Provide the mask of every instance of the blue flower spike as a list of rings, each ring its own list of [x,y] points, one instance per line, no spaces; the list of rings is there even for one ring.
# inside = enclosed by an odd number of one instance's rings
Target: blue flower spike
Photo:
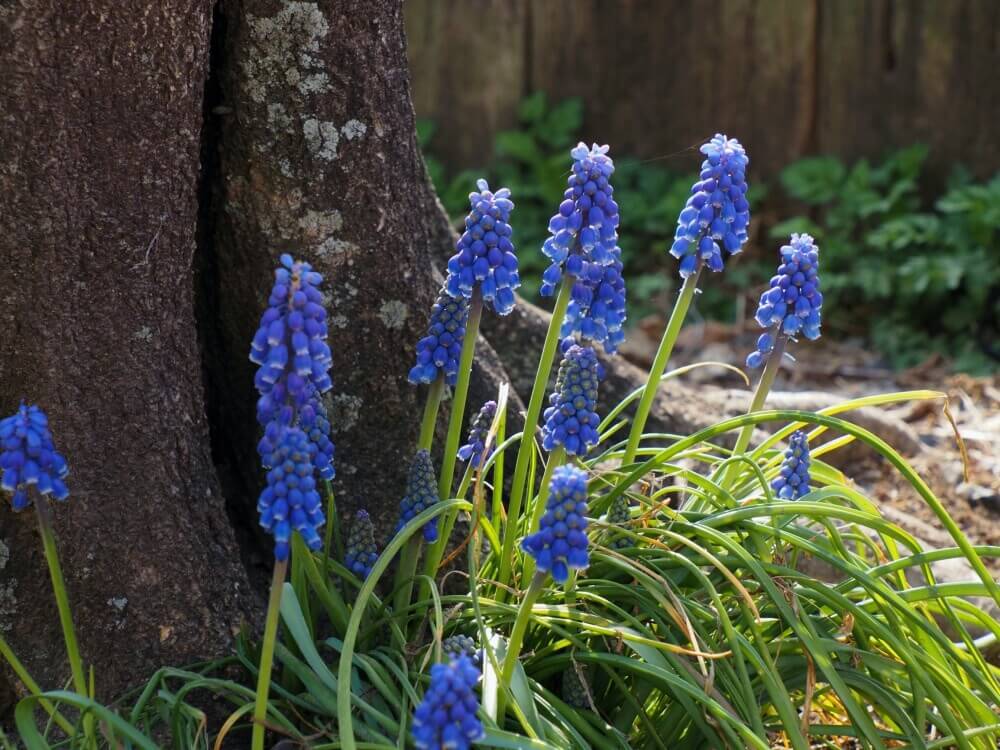
[[[460,656],[445,663],[435,664],[431,669],[430,684],[421,702],[414,712],[412,734],[415,746],[421,750],[469,750],[472,744],[485,737],[485,731],[482,723],[477,717],[479,702],[475,692],[480,676],[480,671],[468,656]]]
[[[789,437],[789,445],[785,452],[779,475],[772,483],[772,488],[780,499],[787,500],[797,500],[809,492],[810,476],[810,453],[807,434],[803,430],[798,430]]]
[[[270,467],[267,476],[267,485],[260,495],[258,506],[261,526],[275,537],[275,556],[278,561],[286,561],[289,555],[291,531],[298,531],[308,548],[315,551],[323,547],[319,531],[325,523],[320,495],[317,490],[311,444],[307,435],[297,427],[287,427],[283,432],[274,452],[264,457],[265,466]]]
[[[359,578],[363,580],[369,576],[378,556],[378,552],[374,537],[374,525],[367,511],[362,509],[357,512],[347,540],[345,552],[345,566]]]
[[[19,512],[30,506],[28,488],[32,486],[42,495],[51,495],[55,500],[64,501],[70,494],[64,480],[68,473],[68,463],[55,449],[45,413],[39,407],[22,403],[15,414],[0,420],[0,488],[12,494],[12,509]]]
[[[472,463],[475,468],[481,468],[490,455],[486,452],[485,441],[496,414],[497,408],[497,403],[491,400],[484,403],[480,410],[474,418],[471,425],[466,443],[460,447],[457,455],[459,460]]]
[[[556,390],[550,395],[550,406],[544,412],[545,423],[542,432],[543,447],[549,452],[561,446],[571,455],[585,455],[590,448],[598,443],[599,438],[597,430],[600,420],[595,410],[598,390],[598,364],[596,354],[592,348],[572,345],[566,351],[560,364],[556,382]]]
[[[268,469],[267,484],[259,499],[260,524],[275,537],[275,556],[280,562],[288,559],[291,531],[298,531],[310,549],[320,549],[322,542],[319,532],[325,521],[316,481],[334,478],[334,446],[330,438],[331,426],[321,395],[333,387],[329,372],[332,364],[325,310],[319,288],[323,279],[307,262],[295,261],[289,254],[282,254],[268,302],[251,345],[250,360],[259,365],[254,382],[258,391],[257,418],[264,431],[257,448],[264,467]]]
[[[608,513],[607,518],[608,523],[615,526],[624,527],[631,521],[630,511],[628,498],[623,494],[613,501]],[[634,542],[630,537],[620,535],[611,541],[608,545],[611,549],[618,550],[624,549],[633,546]]]
[[[749,368],[756,369],[764,364],[775,347],[779,337],[790,338],[801,335],[810,340],[817,340],[821,334],[821,316],[823,299],[818,272],[818,248],[809,234],[791,234],[790,244],[780,247],[781,262],[766,291],[761,296],[755,318],[761,328],[768,329],[758,339],[755,350],[748,357],[746,363]]]
[[[481,179],[477,181],[478,191],[469,194],[471,210],[465,221],[465,230],[457,242],[456,252],[448,261],[448,276],[444,285],[450,297],[472,299],[475,289],[480,289],[483,299],[499,315],[509,315],[515,304],[515,291],[520,285],[517,259],[512,239],[510,216],[515,204],[510,200],[510,191],[506,187],[491,193],[487,181]]]
[[[401,500],[400,517],[396,529],[397,533],[412,519],[438,501],[437,481],[429,450],[421,449],[415,455],[409,470],[405,497]],[[430,544],[438,539],[437,517],[425,524],[422,531],[424,540]]]
[[[585,532],[587,527],[587,475],[581,470],[568,465],[556,468],[549,486],[549,498],[537,532],[522,539],[521,548],[533,557],[538,571],[551,573],[554,582],[561,584],[566,582],[570,569],[586,569],[589,564],[588,540]]]
[[[747,186],[745,174],[749,159],[745,150],[738,140],[717,133],[710,141],[701,146],[700,151],[705,155],[698,181],[691,187],[691,194],[679,216],[678,223],[670,253],[680,261],[679,274],[685,278],[695,273],[703,262],[713,271],[720,272],[724,267],[724,256],[739,253],[747,240],[750,217],[750,207],[746,196]]]
[[[552,261],[542,276],[541,296],[552,296],[566,272],[574,277],[572,295],[561,332],[564,337],[577,333],[585,340],[602,344],[608,353],[614,353],[624,338],[623,326],[626,318],[625,286],[622,271],[621,249],[618,245],[619,208],[614,199],[610,179],[614,171],[614,163],[607,153],[610,147],[594,144],[588,148],[582,141],[570,152],[573,162],[563,201],[549,223],[550,236],[543,245],[542,252]]]
[[[481,652],[478,648],[474,639],[468,635],[456,634],[442,640],[442,649],[445,655],[451,660],[455,660],[463,656],[467,657],[478,663],[481,657]]]
[[[434,382],[442,373],[448,386],[456,383],[462,346],[469,312],[468,301],[465,297],[452,298],[443,287],[432,309],[428,329],[428,334],[417,343],[417,361],[409,373],[408,379],[413,384]]]

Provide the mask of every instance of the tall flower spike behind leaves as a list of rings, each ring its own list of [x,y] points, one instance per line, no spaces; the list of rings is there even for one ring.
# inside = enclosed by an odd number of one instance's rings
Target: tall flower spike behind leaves
[[[585,532],[587,527],[587,475],[581,470],[571,466],[559,466],[553,473],[545,512],[541,519],[538,531],[522,540],[521,548],[535,559],[537,571],[544,573],[549,572],[556,583],[564,583],[568,578],[569,569],[585,569],[589,564],[588,540]]]
[[[543,447],[549,452],[562,445],[570,455],[585,455],[590,448],[598,443],[599,438],[597,430],[600,420],[595,410],[598,390],[598,364],[596,354],[592,348],[572,344],[562,358],[557,376],[557,389],[550,395],[550,407],[544,411],[545,422],[542,432]]]
[[[410,466],[405,495],[401,502],[399,519],[396,529],[397,533],[412,519],[438,501],[436,478],[429,451],[423,448],[417,451]],[[438,539],[437,517],[423,526],[423,539],[430,544]]]
[[[474,418],[469,431],[467,441],[458,451],[459,460],[472,463],[475,468],[480,468],[489,457],[486,451],[485,441],[496,414],[497,403],[491,400],[484,403],[480,410]]]
[[[468,750],[473,743],[485,737],[484,725],[477,717],[479,703],[475,690],[480,677],[480,671],[468,656],[460,656],[446,663],[435,664],[431,669],[430,682],[421,702],[414,711],[412,734],[415,746],[423,750]]]
[[[417,343],[416,351],[417,361],[407,377],[412,384],[431,383],[442,373],[448,385],[455,385],[459,368],[459,362],[469,313],[468,300],[464,297],[452,298],[446,288],[442,288],[432,309],[428,327],[428,334]]]
[[[679,273],[684,278],[694,273],[703,261],[712,271],[721,272],[724,267],[724,254],[738,254],[747,240],[750,215],[745,174],[749,159],[743,146],[736,140],[717,133],[710,141],[701,146],[700,151],[705,155],[698,181],[691,187],[691,195],[679,216],[678,223],[670,253],[680,261]]]
[[[772,483],[772,487],[779,498],[786,500],[796,500],[808,493],[810,480],[810,453],[807,434],[803,430],[798,430],[789,437],[789,445],[785,452],[779,475]]]
[[[520,285],[517,259],[512,241],[510,214],[514,207],[508,188],[502,188],[493,193],[484,179],[477,180],[478,191],[469,194],[471,210],[465,221],[465,230],[457,242],[456,252],[448,261],[448,276],[445,283],[448,294],[453,297],[471,299],[476,288],[480,288],[483,299],[500,315],[509,315],[515,303],[515,291]]]
[[[327,336],[326,314],[319,289],[323,279],[308,263],[295,261],[289,254],[282,254],[265,311],[251,345],[250,359],[259,366],[254,380],[259,394],[256,417],[265,431],[257,447],[264,466],[269,469],[268,483],[258,502],[262,526],[274,535],[276,559],[287,560],[291,530],[298,531],[311,549],[322,546],[318,531],[325,522],[315,478],[328,479],[334,476],[333,460],[334,447],[330,438],[330,424],[320,396],[332,387],[329,372],[332,362]]]
[[[817,340],[821,334],[821,311],[823,299],[818,274],[818,248],[809,234],[791,234],[790,244],[780,247],[781,262],[766,291],[761,296],[755,319],[762,328],[769,329],[758,338],[755,351],[748,356],[746,363],[749,368],[761,367],[774,349],[779,337],[790,338],[800,334],[811,340]]]
[[[345,552],[345,566],[361,579],[366,579],[371,572],[372,568],[378,557],[378,551],[374,537],[374,525],[367,511],[362,509],[357,512],[347,540]]]
[[[561,332],[562,337],[577,333],[584,339],[602,344],[607,352],[613,353],[624,339],[625,303],[625,286],[622,274],[621,250],[618,243],[619,208],[613,197],[613,186],[609,183],[614,170],[613,160],[607,155],[609,147],[594,144],[589,148],[581,142],[570,152],[573,162],[563,201],[549,223],[550,236],[543,245],[542,251],[552,262],[544,273],[540,292],[544,297],[553,295],[565,272],[571,274],[575,280],[567,313]]]
[[[34,486],[41,495],[50,495],[61,502],[68,498],[69,492],[64,480],[68,473],[68,463],[55,449],[45,413],[39,407],[22,403],[15,414],[0,420],[0,488],[12,494],[12,508],[16,511],[25,510],[30,504],[29,487]]]

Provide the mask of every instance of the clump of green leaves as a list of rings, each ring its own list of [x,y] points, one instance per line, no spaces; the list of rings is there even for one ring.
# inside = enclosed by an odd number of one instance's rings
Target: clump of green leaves
[[[780,178],[787,193],[808,207],[805,214],[777,224],[769,233],[778,240],[795,231],[812,233],[823,249],[826,324],[839,334],[860,334],[869,339],[898,366],[912,365],[935,351],[955,358],[958,369],[989,370],[996,366],[988,357],[1000,355],[995,349],[1000,306],[1000,173],[987,182],[975,182],[965,169],[955,168],[943,196],[931,200],[922,191],[921,181],[928,150],[920,145],[896,151],[878,165],[863,159],[849,168],[840,160],[827,156],[801,160],[785,169]]]

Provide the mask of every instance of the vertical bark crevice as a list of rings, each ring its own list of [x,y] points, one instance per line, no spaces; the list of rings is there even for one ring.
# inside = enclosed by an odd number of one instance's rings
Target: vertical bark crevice
[[[232,387],[225,375],[230,348],[237,349],[240,342],[227,339],[221,325],[221,286],[226,283],[227,270],[215,247],[220,212],[224,211],[225,191],[222,179],[221,157],[227,125],[232,125],[233,109],[226,103],[222,79],[228,73],[227,40],[231,25],[223,0],[216,0],[213,6],[207,77],[205,83],[200,151],[201,164],[198,193],[197,249],[195,259],[195,312],[199,341],[212,460],[218,476],[228,518],[235,534],[242,560],[256,591],[264,591],[269,576],[263,561],[268,559],[269,542],[256,523],[256,514],[247,512],[259,488],[252,482],[252,474],[238,469],[244,457],[235,448],[236,442],[232,437],[232,425],[226,416],[227,388]],[[250,387],[246,392],[229,396],[253,401],[256,393]]]

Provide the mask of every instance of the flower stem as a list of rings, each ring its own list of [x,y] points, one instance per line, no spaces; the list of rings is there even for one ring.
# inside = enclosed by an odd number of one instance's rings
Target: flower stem
[[[686,278],[683,284],[660,343],[638,406],[632,424],[625,453],[622,460],[623,465],[632,463],[636,456],[639,444],[653,401],[658,390],[661,378],[668,362],[696,290],[701,270],[700,266],[697,270]]]
[[[64,638],[75,690],[81,696],[90,697],[74,626],[63,574],[58,554],[48,503],[46,496],[38,493],[34,503],[45,554]],[[96,746],[93,736],[93,717],[87,714],[84,718],[84,731],[88,746]]]
[[[550,455],[545,467],[536,499],[532,511],[530,523],[524,531],[525,534],[531,534],[538,530],[546,506],[549,493],[549,486],[555,469],[564,463],[566,456],[566,452],[564,446],[558,446]],[[534,559],[529,555],[524,557],[522,573],[522,580],[527,580],[532,577],[535,570]]]
[[[538,571],[533,577],[519,608],[507,646],[506,655],[502,666],[501,681],[504,688],[509,689],[515,668],[530,618],[533,606],[541,593],[547,574]],[[502,721],[505,707],[505,700],[506,690],[502,689],[498,695],[498,721]]]
[[[280,602],[287,569],[287,561],[275,561],[262,646],[256,694],[252,735],[252,750],[263,750],[266,729],[265,725],[268,703],[268,698],[280,609]]]
[[[575,278],[566,274],[561,284],[545,339],[532,390],[516,458],[509,502],[507,522],[505,526],[498,578],[497,597],[502,602],[505,596],[505,587],[510,580],[515,539],[518,535],[518,526],[528,470],[534,445],[534,434],[541,411],[555,355],[558,349],[561,328],[570,299]]]
[[[394,602],[394,615],[400,617],[409,606],[412,594],[413,584],[422,541],[422,531],[417,531],[407,542],[402,551],[395,581],[396,591]],[[406,633],[406,620],[398,624]]]
[[[468,321],[460,359],[458,376],[453,397],[439,483],[439,497],[443,500],[450,499],[453,486],[454,472],[464,419],[464,414],[471,378],[472,367],[483,307],[481,292],[477,288],[471,301]]]
[[[427,395],[417,448],[430,450],[432,445],[438,412],[444,388],[444,375],[439,375],[430,385]]]
[[[34,680],[6,642],[0,634],[0,654],[9,664],[12,670],[31,695],[38,696],[42,693],[40,686]],[[73,736],[75,730],[72,724],[60,714],[54,705],[48,699],[40,699],[39,702],[42,707],[68,736]]]
[[[781,364],[787,337],[783,335],[777,335],[773,349],[769,356],[754,393],[748,412],[752,413],[761,410],[765,404],[767,398]],[[754,429],[754,425],[746,425],[739,432],[732,456],[739,456],[747,449]],[[726,471],[721,486],[728,489],[740,473],[741,466],[735,462]]]

